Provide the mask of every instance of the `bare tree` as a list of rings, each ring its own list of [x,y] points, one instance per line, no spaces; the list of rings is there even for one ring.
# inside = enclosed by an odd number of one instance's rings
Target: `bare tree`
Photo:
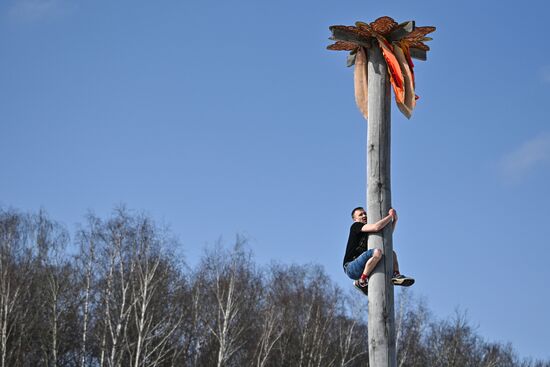
[[[483,358],[480,367],[513,367],[518,365],[517,359],[510,344],[506,345],[495,344],[491,343],[488,343],[482,347]]]
[[[127,334],[128,330],[129,316],[132,311],[130,281],[130,277],[135,267],[134,257],[129,256],[129,249],[133,244],[132,239],[134,235],[128,215],[120,208],[115,217],[109,220],[105,225],[105,240],[101,249],[102,264],[104,273],[100,291],[104,316],[102,326],[100,353],[100,366],[116,367],[121,366],[123,355],[123,339]]]
[[[423,343],[423,339],[427,331],[427,324],[429,317],[429,313],[423,301],[415,301],[408,289],[403,289],[400,293],[396,317],[397,362],[399,367],[426,366],[426,349]]]
[[[265,367],[274,348],[282,336],[285,330],[283,320],[283,313],[280,308],[277,307],[268,301],[266,303],[261,311],[262,317],[262,322],[260,326],[260,330],[257,349],[256,364],[257,367]]]
[[[479,350],[482,344],[482,340],[474,333],[472,328],[467,321],[466,315],[457,311],[455,317],[450,321],[436,322],[431,324],[429,333],[427,338],[429,362],[435,365],[446,367],[472,367],[481,365],[481,354]]]
[[[339,358],[338,365],[342,367],[352,366],[358,359],[364,358],[368,358],[368,349],[365,345],[364,341],[367,337],[367,326],[364,317],[367,305],[363,298],[357,300],[354,294],[346,297],[342,297],[342,303],[344,303],[344,310],[339,315],[337,319],[336,325],[338,341],[338,354]],[[348,312],[345,311],[346,308],[350,308]]]
[[[363,357],[367,357],[366,348],[364,344],[366,325],[361,322],[352,326],[344,304],[345,298],[339,289],[333,285],[321,268],[317,266],[286,266],[278,265],[271,268],[271,286],[275,294],[275,303],[283,312],[284,330],[274,348],[272,361],[273,365],[286,366],[332,366],[341,365],[354,366],[366,362]],[[341,356],[348,350],[348,356]],[[348,343],[346,347],[346,338]]]
[[[304,322],[300,324],[299,330],[301,343],[299,363],[298,365],[311,367],[316,366],[331,366],[335,364],[334,358],[328,359],[333,354],[331,350],[330,330],[337,313],[337,307],[340,294],[339,289],[331,287],[328,278],[320,268],[313,269],[312,275],[305,284],[302,301],[305,307]],[[325,285],[322,287],[316,287],[315,283]]]
[[[251,261],[251,255],[244,250],[242,238],[238,237],[232,252],[225,252],[219,245],[217,249],[207,252],[200,266],[206,277],[206,283],[210,288],[211,296],[206,295],[204,299],[211,308],[211,312],[207,316],[212,319],[205,321],[217,343],[217,352],[214,360],[217,367],[229,365],[230,360],[244,350],[245,345],[251,341],[247,337],[247,332],[251,332],[251,323],[247,322],[254,313],[258,301],[260,285],[260,278]]]
[[[98,276],[97,272],[98,268],[96,251],[98,245],[103,239],[103,235],[101,231],[101,221],[96,217],[91,214],[87,214],[87,227],[79,229],[77,236],[77,240],[79,247],[79,252],[75,258],[78,280],[80,297],[79,295],[80,318],[79,319],[81,328],[80,333],[80,350],[79,365],[82,367],[91,364],[92,357],[89,345],[90,331],[93,313],[98,306],[95,297],[97,286]]]
[[[94,225],[86,230],[82,237],[88,244],[84,249],[89,252],[85,257],[87,266],[95,266],[99,274],[96,279],[92,279],[89,271],[84,272],[85,290],[92,284],[92,289],[83,291],[84,297],[83,314],[94,312],[88,316],[94,319],[93,328],[94,340],[97,344],[93,347],[95,363],[100,366],[158,366],[175,363],[180,347],[174,338],[177,333],[184,315],[179,311],[183,308],[174,301],[180,299],[184,282],[180,270],[181,262],[175,261],[166,247],[176,244],[146,216],[132,215],[123,208],[116,211],[115,215],[104,223],[92,218]],[[87,326],[82,328],[82,346],[87,338]],[[91,248],[89,239],[94,240]]]
[[[29,296],[30,286],[28,279],[32,277],[31,273],[32,269],[30,252],[26,244],[30,226],[29,218],[14,211],[5,211],[0,209],[0,367],[14,366],[22,355],[22,344],[21,339],[24,333],[23,327],[28,309],[23,301]]]
[[[207,326],[206,310],[207,308],[205,302],[206,293],[204,290],[206,286],[205,274],[200,271],[196,271],[191,277],[190,284],[186,287],[182,287],[179,296],[176,296],[175,301],[180,307],[180,312],[183,317],[181,328],[176,331],[181,341],[178,352],[174,354],[171,366],[199,366],[199,361],[203,351],[203,346],[207,343],[208,335],[210,331]],[[181,363],[177,363],[181,357]]]
[[[258,324],[257,325],[258,333],[257,344],[254,358],[256,367],[263,367],[267,366],[274,351],[286,330],[284,321],[285,311],[285,306],[280,304],[279,295],[275,287],[269,286],[277,283],[277,272],[272,270],[277,267],[272,266],[267,277],[261,280],[263,283],[268,285],[262,290],[260,299]]]
[[[127,349],[131,351],[134,367],[145,366],[157,366],[166,359],[168,354],[174,352],[168,345],[169,340],[181,323],[183,316],[173,313],[169,306],[172,300],[173,294],[179,286],[178,281],[172,275],[176,273],[174,266],[170,260],[161,254],[163,242],[161,236],[147,218],[141,218],[137,225],[135,252],[135,270],[132,274],[132,289],[133,319],[136,332],[132,343],[127,345]]]
[[[69,241],[69,235],[64,227],[50,219],[42,209],[33,219],[34,229],[34,241],[37,257],[34,263],[35,279],[38,292],[35,293],[37,318],[38,324],[42,331],[39,347],[42,352],[41,363],[46,366],[59,366],[66,365],[72,359],[75,346],[73,337],[76,306],[74,294],[74,288],[72,284],[73,269],[65,253],[65,249]]]

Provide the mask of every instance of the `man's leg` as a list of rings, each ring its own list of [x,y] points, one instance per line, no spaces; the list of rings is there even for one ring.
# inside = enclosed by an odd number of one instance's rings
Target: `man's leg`
[[[368,295],[368,277],[372,272],[382,257],[382,251],[379,249],[368,250],[372,251],[372,255],[366,262],[362,273],[359,279],[355,280],[353,284],[358,289],[366,295]],[[368,252],[365,253],[368,254]]]
[[[398,261],[396,252],[394,250],[393,252],[393,263],[394,275],[396,275],[400,274]]]
[[[368,278],[382,257],[382,250],[378,249],[373,249],[373,252],[372,257],[369,258],[365,265],[363,272],[358,280],[358,285],[362,287],[366,287],[368,283]]]
[[[372,272],[382,257],[382,250],[378,249],[374,249],[373,254],[373,256],[366,262],[362,278],[364,277],[368,278],[368,277]]]
[[[393,275],[392,282],[394,285],[407,286],[411,286],[415,281],[414,279],[404,275],[400,274],[399,266],[396,252],[394,250],[393,253],[393,259],[394,273]]]

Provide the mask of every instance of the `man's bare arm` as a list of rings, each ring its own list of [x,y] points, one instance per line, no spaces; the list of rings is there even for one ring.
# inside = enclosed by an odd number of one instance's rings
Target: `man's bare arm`
[[[390,213],[388,215],[375,223],[369,224],[364,224],[362,228],[361,227],[361,232],[378,232],[382,230],[386,225],[392,221],[393,217]]]

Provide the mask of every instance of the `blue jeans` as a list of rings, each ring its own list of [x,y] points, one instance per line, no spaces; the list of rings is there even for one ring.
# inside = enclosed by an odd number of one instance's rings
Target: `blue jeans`
[[[363,253],[353,260],[349,262],[344,265],[344,271],[348,277],[355,280],[360,278],[364,270],[365,266],[367,262],[373,255],[375,249],[369,249]]]

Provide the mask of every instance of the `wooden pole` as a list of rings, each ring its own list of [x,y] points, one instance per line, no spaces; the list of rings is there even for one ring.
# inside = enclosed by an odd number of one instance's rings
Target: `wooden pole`
[[[391,140],[391,102],[389,77],[386,63],[377,42],[373,42],[372,46],[368,50],[368,123],[367,156],[367,214],[369,223],[373,223],[386,216],[391,206],[390,156]],[[397,367],[396,348],[393,285],[391,281],[393,273],[393,263],[392,226],[388,224],[382,232],[369,235],[368,242],[368,248],[378,248],[383,250],[384,257],[370,277],[369,282],[368,326],[369,360],[369,367]]]

